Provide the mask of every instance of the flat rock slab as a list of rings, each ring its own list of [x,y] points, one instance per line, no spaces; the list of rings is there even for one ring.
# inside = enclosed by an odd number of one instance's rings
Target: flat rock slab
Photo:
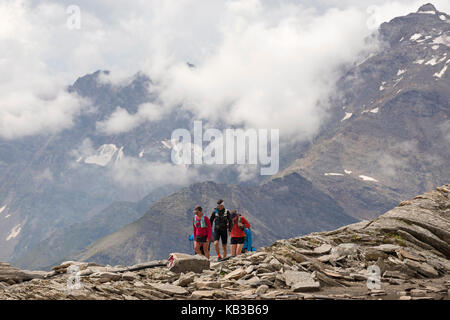
[[[204,270],[210,270],[210,261],[206,257],[199,255],[195,255],[195,256],[187,254],[179,253],[171,253],[168,260],[168,266],[169,270],[175,273],[182,273],[180,272],[186,273],[191,272],[200,273]]]
[[[194,291],[191,296],[192,299],[213,299],[214,297],[215,291],[211,290],[197,290],[199,291]]]
[[[297,292],[302,292],[315,291],[320,290],[320,283],[314,280],[311,274],[307,272],[288,270],[284,272],[285,283],[290,287],[292,291]]]
[[[322,254],[326,254],[330,252],[332,248],[332,246],[328,244],[324,244],[314,249],[314,253],[315,252],[322,255]]]
[[[235,270],[224,276],[223,280],[236,280],[240,278],[245,275],[246,275],[246,271],[242,268],[239,268]]]
[[[164,283],[150,283],[149,286],[158,291],[171,295],[187,295],[189,292],[185,289],[182,287],[170,284]]]
[[[434,278],[439,276],[438,272],[431,266],[425,263],[422,263],[408,259],[405,259],[404,262],[407,266],[413,269],[423,275],[430,278]]]

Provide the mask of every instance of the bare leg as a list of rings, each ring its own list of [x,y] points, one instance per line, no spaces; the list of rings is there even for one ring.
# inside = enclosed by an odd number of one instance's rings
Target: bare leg
[[[201,253],[200,249],[201,243],[200,243],[196,241],[194,241],[194,246],[196,254],[201,255]]]
[[[243,244],[237,244],[236,253],[237,255],[241,254],[243,246],[245,245]]]
[[[207,242],[203,243],[203,248],[205,255],[205,256],[208,260],[210,258],[209,249],[209,244],[210,243]]]
[[[227,256],[227,245],[225,244],[222,245],[223,251],[223,258],[226,258]]]
[[[231,252],[231,256],[235,256],[236,254],[236,246],[238,245],[233,244],[231,245],[230,246]]]
[[[219,242],[217,239],[216,241],[214,241],[215,250],[218,255],[220,255]]]

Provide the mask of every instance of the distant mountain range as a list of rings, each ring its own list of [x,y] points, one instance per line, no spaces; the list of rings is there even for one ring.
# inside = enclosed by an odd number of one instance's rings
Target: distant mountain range
[[[159,121],[143,124],[123,134],[103,135],[96,130],[96,124],[109,116],[119,106],[134,114],[140,104],[159,99],[151,89],[153,81],[139,73],[127,83],[119,86],[100,81],[103,71],[79,78],[69,90],[91,100],[94,110],[81,116],[73,128],[53,136],[40,136],[11,141],[0,141],[0,234],[6,235],[0,241],[0,260],[12,261],[20,267],[34,269],[47,267],[68,259],[87,260],[107,264],[129,264],[166,257],[169,251],[190,251],[188,239],[193,205],[202,204],[210,213],[217,198],[223,198],[230,207],[239,209],[254,225],[255,245],[264,246],[278,239],[331,229],[363,219],[372,219],[394,207],[401,201],[450,181],[450,90],[448,66],[450,62],[450,16],[431,5],[424,5],[416,12],[382,24],[377,35],[383,46],[350,68],[338,83],[339,92],[334,98],[329,120],[312,143],[303,143],[281,150],[281,172],[273,178],[241,184],[234,170],[224,169],[214,182],[184,183],[151,186],[151,179],[143,186],[126,188],[117,183],[110,174],[112,168],[128,157],[141,161],[169,163],[171,146],[167,141],[174,128],[191,128],[193,116],[175,108]]]

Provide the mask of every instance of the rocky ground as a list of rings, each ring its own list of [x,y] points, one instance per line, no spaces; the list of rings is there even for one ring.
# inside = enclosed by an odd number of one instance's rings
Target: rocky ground
[[[117,266],[104,266],[83,262],[67,262],[53,268],[52,272],[19,270],[5,263],[0,264],[0,299],[7,299],[317,299],[397,299],[406,300],[429,299],[449,299],[450,287],[450,185],[446,185],[404,202],[397,207],[372,221],[362,221],[333,231],[315,233],[300,237],[277,241],[273,245],[222,262],[181,254],[174,265],[165,261],[154,261],[129,267]]]

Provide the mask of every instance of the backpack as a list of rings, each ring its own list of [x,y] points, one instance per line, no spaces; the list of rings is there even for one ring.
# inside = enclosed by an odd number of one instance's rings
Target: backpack
[[[228,210],[225,208],[224,207],[223,215],[220,214],[218,209],[216,207],[215,209],[215,213],[216,215],[214,223],[214,229],[226,229],[227,227],[228,219],[227,214]]]
[[[205,219],[205,215],[203,214],[201,219],[200,222],[200,227],[198,228],[202,228],[206,227]],[[197,223],[197,217],[195,214],[193,217],[193,223],[196,228],[197,228],[196,221]],[[204,227],[201,226],[204,225]]]

